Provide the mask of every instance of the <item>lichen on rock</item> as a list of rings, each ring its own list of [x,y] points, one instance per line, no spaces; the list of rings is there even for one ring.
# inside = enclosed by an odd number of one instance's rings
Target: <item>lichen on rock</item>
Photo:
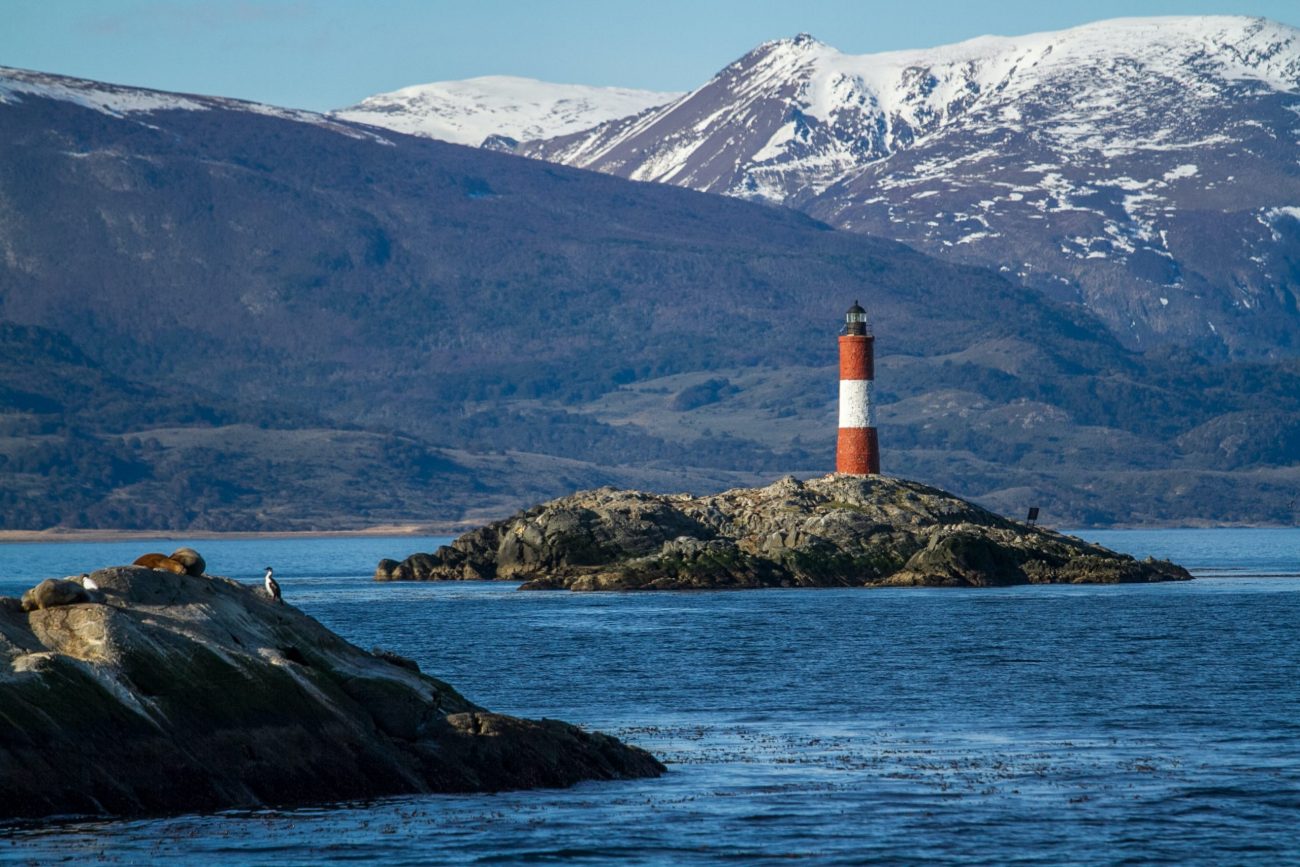
[[[1008,519],[938,489],[898,478],[833,474],[803,482],[790,476],[762,488],[740,488],[709,496],[667,495],[603,488],[553,500],[465,534],[435,552],[414,554],[402,561],[382,560],[376,569],[375,580],[520,580],[524,589],[599,590],[865,586],[986,586],[1037,583],[1105,583],[1186,580],[1192,576],[1170,562],[1140,561],[1076,538]]]

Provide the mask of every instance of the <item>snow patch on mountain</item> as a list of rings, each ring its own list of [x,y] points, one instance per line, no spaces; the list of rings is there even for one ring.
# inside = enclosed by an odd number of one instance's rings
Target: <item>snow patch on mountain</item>
[[[1158,106],[1133,101],[1134,90],[1176,90],[1189,109],[1221,98],[1228,85],[1293,92],[1300,86],[1300,40],[1295,29],[1259,19],[1213,16],[1119,19],[1061,31],[1016,37],[984,37],[940,48],[849,56],[807,35],[765,43],[686,97],[640,116],[634,124],[620,120],[571,139],[536,145],[537,155],[565,163],[742,196],[788,201],[792,195],[816,194],[849,173],[955,126],[976,134],[1024,132],[1030,125],[1061,156],[1090,152],[1112,159],[1137,152],[1190,150],[1228,140],[1221,134],[1190,136]],[[1052,117],[1026,121],[1025,106],[1051,107]],[[797,176],[797,184],[781,184],[772,173]],[[1123,134],[1141,126],[1143,135]],[[948,167],[935,164],[934,175]]]
[[[762,44],[677,101],[574,134],[523,143],[517,153],[613,174],[794,207],[842,229],[891,237],[927,252],[1000,269],[1058,298],[1081,302],[1135,349],[1177,339],[1228,352],[1300,352],[1300,286],[1294,276],[1294,231],[1274,225],[1300,194],[1296,117],[1300,112],[1300,29],[1262,19],[1235,15],[1117,19],[1049,33],[981,38],[938,48],[856,56],[843,53],[806,34]]]
[[[117,117],[129,114],[168,110],[204,110],[206,106],[197,101],[176,94],[114,85],[4,67],[0,67],[0,103],[20,102],[23,95],[68,102]]]
[[[514,76],[487,76],[458,81],[446,81],[412,86],[367,98],[357,105],[330,113],[333,117],[446,141],[477,146],[493,135],[517,141],[563,135],[583,130],[609,120],[635,114],[677,99],[679,93],[552,83]]]
[[[0,66],[0,104],[24,101],[24,97],[46,99],[70,103],[118,118],[163,111],[192,111],[225,110],[251,113],[320,126],[353,138],[371,140],[381,144],[392,144],[381,136],[349,125],[338,123],[319,113],[227,98],[177,94]]]
[[[1300,207],[1292,206],[1284,206],[1268,209],[1265,213],[1266,217],[1271,223],[1282,217],[1287,217],[1300,222]]]

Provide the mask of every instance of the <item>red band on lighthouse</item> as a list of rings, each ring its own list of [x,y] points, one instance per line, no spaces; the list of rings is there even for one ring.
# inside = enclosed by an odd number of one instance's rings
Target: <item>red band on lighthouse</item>
[[[846,315],[845,331],[839,338],[840,377],[839,418],[836,471],[840,473],[863,475],[879,473],[879,449],[875,424],[873,338],[867,331],[865,311],[855,302]]]
[[[842,335],[839,340],[840,364],[840,381],[855,381],[864,380],[869,382],[874,380],[872,342],[872,336],[858,336]]]

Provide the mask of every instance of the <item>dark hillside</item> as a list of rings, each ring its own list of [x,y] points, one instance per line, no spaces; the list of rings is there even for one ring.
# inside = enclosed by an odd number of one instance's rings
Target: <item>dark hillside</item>
[[[868,306],[878,337],[888,470],[906,473],[1000,505],[1050,497],[1061,520],[1161,520],[1191,515],[1175,500],[1149,509],[1141,494],[1169,488],[1161,474],[1222,470],[1220,416],[1285,411],[1296,371],[1260,364],[1207,400],[1219,371],[1200,358],[1153,360],[1126,352],[1097,321],[981,269],[936,261],[896,243],[837,232],[794,212],[398,135],[379,141],[343,127],[282,118],[234,103],[121,115],[23,92],[0,106],[0,321],[49,330],[23,332],[36,348],[5,344],[6,421],[27,450],[57,428],[75,453],[102,452],[96,483],[73,494],[44,463],[23,463],[23,488],[42,508],[5,505],[0,525],[320,527],[472,517],[599,483],[702,490],[755,481],[786,471],[821,473],[829,464],[835,422],[834,339],[843,308],[856,297]],[[1260,442],[1239,453],[1259,472],[1285,474],[1297,458]],[[1236,497],[1230,518],[1286,520],[1282,499]],[[1119,475],[1136,468],[1154,474],[1138,488]]]
[[[398,395],[404,405],[499,396],[503,386],[516,396],[585,400],[630,379],[738,363],[830,362],[836,316],[848,297],[861,295],[895,350],[907,354],[954,351],[981,337],[1030,334],[1087,368],[1116,361],[1114,346],[1093,323],[1080,323],[983,270],[943,265],[893,243],[835,233],[799,214],[585,173],[440,143],[396,137],[391,147],[302,123],[232,111],[154,112],[146,125],[66,103],[32,98],[2,108],[0,186],[10,215],[4,243],[19,254],[4,276],[3,318],[61,328],[92,347],[111,338],[116,370],[204,382],[228,394],[327,404],[341,412],[390,412]]]

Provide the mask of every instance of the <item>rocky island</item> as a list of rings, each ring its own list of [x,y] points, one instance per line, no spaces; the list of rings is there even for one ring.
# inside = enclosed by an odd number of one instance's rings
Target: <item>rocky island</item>
[[[802,482],[790,476],[762,488],[736,489],[709,496],[667,495],[603,488],[556,499],[465,534],[435,552],[379,562],[375,580],[522,580],[521,589],[603,590],[868,586],[996,586],[1035,583],[1117,583],[1186,580],[1192,577],[1184,568],[1165,561],[1141,560],[1054,531],[1007,519],[938,489],[893,477],[834,474]]]
[[[175,553],[157,568],[135,566],[100,569],[79,580],[46,580],[19,599],[0,597],[0,817],[30,817],[73,814],[152,814],[276,804],[285,805],[410,793],[483,791],[565,786],[584,780],[658,775],[665,768],[647,752],[555,720],[534,721],[489,713],[399,655],[355,647],[291,605],[275,601],[261,589],[202,573],[202,559]]]

